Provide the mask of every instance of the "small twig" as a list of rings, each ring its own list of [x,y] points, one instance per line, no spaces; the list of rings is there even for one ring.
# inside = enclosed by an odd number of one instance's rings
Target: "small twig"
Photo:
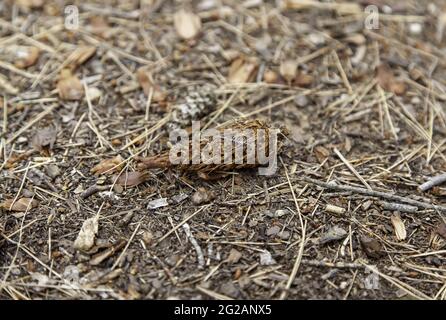
[[[113,265],[111,269],[112,270],[113,270],[117,267],[123,256],[127,250],[129,246],[136,234],[140,227],[141,223],[139,223],[136,227],[133,233],[127,243],[125,247]]]
[[[432,177],[431,179],[419,186],[419,190],[424,192],[430,189],[435,186],[439,185],[445,182],[446,182],[446,173]]]
[[[168,232],[155,243],[154,246],[155,246],[161,242],[174,232],[193,217],[204,209],[210,206],[211,205],[207,205],[202,207],[190,215],[181,222]]]
[[[391,211],[397,211],[401,212],[414,213],[418,211],[418,207],[410,205],[398,203],[394,203],[386,202],[382,201],[381,204],[383,208],[383,209]]]
[[[205,262],[203,252],[197,241],[193,236],[191,232],[190,227],[187,222],[182,225],[182,227],[185,232],[187,237],[194,248],[197,254],[197,258],[199,266],[199,267],[203,267],[205,264]]]
[[[103,185],[99,186],[95,184],[96,185],[91,186],[80,195],[83,199],[87,198],[98,192],[103,191],[105,191],[110,188],[110,185]]]
[[[305,181],[328,189],[346,191],[357,193],[374,197],[377,197],[409,204],[426,209],[438,210],[442,212],[446,212],[446,207],[438,205],[434,205],[419,201],[388,193],[384,192],[367,190],[368,189],[362,188],[349,186],[345,186],[339,185],[334,182],[328,183],[307,177],[302,177]]]
[[[370,186],[364,179],[356,170],[351,164],[340,152],[337,148],[334,148],[334,151],[336,154],[340,159],[348,168],[367,188],[367,189],[372,190],[372,189]]]

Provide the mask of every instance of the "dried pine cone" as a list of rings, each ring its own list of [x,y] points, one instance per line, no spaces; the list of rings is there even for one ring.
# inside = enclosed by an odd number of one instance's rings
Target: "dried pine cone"
[[[266,160],[273,160],[268,158],[270,155],[270,137],[272,142],[276,147],[276,153],[280,150],[284,136],[288,134],[285,128],[277,129],[271,128],[266,122],[259,120],[240,120],[227,125],[214,129],[215,134],[209,136],[201,137],[197,144],[200,147],[198,155],[193,153],[193,143],[190,138],[183,147],[175,150],[187,156],[181,163],[178,162],[172,163],[172,150],[163,153],[159,155],[148,157],[138,157],[139,165],[139,169],[164,168],[170,168],[186,172],[197,172],[201,177],[206,178],[212,175],[217,175],[223,172],[236,169],[252,168],[267,165]],[[228,129],[235,133],[234,135],[228,134]],[[220,152],[211,152],[215,150],[220,150]],[[277,157],[275,153],[272,156]],[[218,160],[214,157],[220,157]]]
[[[170,130],[173,130],[185,127],[190,126],[192,121],[201,119],[214,110],[216,103],[216,98],[211,88],[207,87],[201,88],[193,87],[188,89],[185,97],[181,99],[183,102],[173,106],[172,119],[168,126]]]

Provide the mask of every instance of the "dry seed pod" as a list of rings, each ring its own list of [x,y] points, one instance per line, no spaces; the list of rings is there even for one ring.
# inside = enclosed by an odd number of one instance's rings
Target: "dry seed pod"
[[[14,63],[17,68],[21,68],[21,69],[29,67],[35,64],[37,61],[39,57],[40,51],[37,47],[25,46],[14,46],[14,47],[10,49],[13,50],[14,59],[15,61]]]
[[[279,78],[276,72],[272,70],[266,70],[263,77],[265,82],[270,84],[277,83]]]
[[[189,11],[181,10],[174,14],[174,25],[178,35],[182,38],[186,40],[192,39],[196,37],[200,31],[201,27],[201,20],[199,16]]]
[[[109,159],[102,160],[102,161],[91,169],[90,172],[96,175],[100,175],[106,173],[111,173],[116,171],[120,171],[122,169],[124,160],[120,155],[117,155],[116,157]]]
[[[249,82],[253,79],[258,68],[259,63],[257,59],[252,57],[242,57],[233,61],[230,67],[228,75],[228,83],[245,83]]]
[[[76,69],[76,68],[84,63],[88,60],[94,55],[96,51],[96,47],[92,46],[82,46],[77,48],[71,53],[67,59],[67,66],[72,70]]]
[[[391,216],[391,221],[393,225],[395,233],[395,234],[398,240],[405,240],[407,235],[406,229],[403,220],[402,222],[401,216],[397,213],[396,213]]]
[[[73,75],[69,69],[63,69],[61,72],[59,81],[57,85],[59,96],[62,100],[81,100],[84,95],[84,88],[80,80],[74,75]]]
[[[290,59],[289,59],[282,61],[282,62],[280,66],[280,73],[283,78],[289,83],[291,83],[295,78],[297,74],[297,67],[298,65],[296,60]]]
[[[199,150],[198,154],[193,155],[193,143],[190,139],[183,150],[187,155],[186,159],[182,162],[178,164],[171,162],[171,152],[165,152],[159,155],[148,157],[138,157],[140,164],[138,165],[139,169],[164,168],[170,168],[187,172],[196,172],[200,177],[205,178],[230,170],[260,167],[266,164],[259,159],[271,153],[269,144],[271,134],[277,133],[277,139],[276,152],[279,151],[282,145],[282,138],[289,133],[285,128],[277,129],[272,128],[266,123],[260,120],[240,120],[228,125],[217,128],[214,132],[216,134],[209,137],[202,137],[199,141]],[[228,130],[232,130],[235,135],[228,135]],[[217,159],[213,158],[216,156],[220,157]],[[241,132],[243,135],[236,135]],[[255,153],[248,153],[253,150]],[[212,152],[218,150],[220,152]],[[238,157],[239,161],[235,161]]]

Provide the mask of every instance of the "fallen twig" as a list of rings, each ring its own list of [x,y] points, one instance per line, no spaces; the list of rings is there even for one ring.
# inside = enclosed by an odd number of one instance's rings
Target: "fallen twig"
[[[446,173],[432,177],[431,179],[419,186],[419,190],[424,192],[430,189],[435,186],[439,185],[445,182],[446,182]]]
[[[386,199],[405,203],[416,206],[420,208],[438,210],[442,212],[446,212],[446,207],[438,205],[435,205],[419,201],[396,195],[384,192],[368,190],[364,188],[348,186],[343,185],[339,185],[334,182],[329,183],[321,181],[307,177],[304,177],[303,180],[310,183],[329,189],[336,190],[347,191],[361,194],[369,196],[382,198]]]

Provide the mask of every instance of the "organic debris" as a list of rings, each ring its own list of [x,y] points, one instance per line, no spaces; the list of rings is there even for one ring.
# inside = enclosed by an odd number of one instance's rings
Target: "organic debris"
[[[73,75],[69,69],[63,69],[60,74],[60,77],[57,86],[59,97],[63,100],[81,100],[84,95],[84,88],[77,76]]]
[[[49,156],[50,151],[53,147],[56,140],[56,130],[53,128],[43,128],[45,129],[38,130],[32,139],[32,145],[35,150],[40,152],[44,155]]]
[[[216,129],[219,139],[204,137],[199,141],[200,146],[200,150],[207,150],[207,152],[218,149],[221,150],[219,163],[213,162],[209,163],[211,159],[204,159],[198,163],[193,159],[192,148],[192,141],[185,145],[187,163],[175,164],[171,162],[171,155],[169,151],[156,156],[148,157],[138,157],[137,160],[140,161],[139,169],[167,168],[171,168],[182,171],[193,172],[210,175],[232,170],[251,168],[257,167],[262,165],[261,156],[258,150],[262,150],[265,154],[269,154],[269,146],[270,136],[273,129],[263,121],[257,120],[240,120]],[[241,152],[243,160],[238,164],[233,161],[225,161],[225,136],[224,131],[228,129],[244,131],[249,129],[253,133],[252,140],[244,141],[232,141],[231,148],[228,153],[233,159],[236,159],[236,154]],[[279,132],[278,137],[277,150],[280,151],[282,145],[280,140],[283,140],[284,134],[288,133],[283,127]],[[248,145],[254,148],[250,149],[256,151],[253,164],[248,162]],[[261,139],[261,130],[265,135]]]
[[[201,27],[201,22],[200,17],[193,13],[182,9],[174,14],[173,18],[176,31],[179,36],[185,40],[189,40],[195,38],[199,34]]]
[[[253,57],[240,57],[233,61],[230,67],[228,75],[228,82],[233,84],[237,84],[246,83],[252,81],[255,77],[258,66],[258,60]]]
[[[37,207],[38,203],[38,201],[31,198],[30,198],[22,197],[24,198],[14,199],[8,199],[4,201],[0,204],[0,207],[8,211],[17,211],[24,212],[32,209],[33,208]]]
[[[155,102],[161,102],[166,100],[167,96],[167,94],[158,86],[154,84],[154,81],[151,74],[144,68],[140,68],[137,72],[137,78],[139,83],[145,94],[145,95],[150,96],[151,94],[151,99]]]
[[[401,81],[396,80],[392,70],[389,65],[386,64],[382,64],[378,66],[377,71],[377,77],[378,83],[385,91],[389,91],[394,93],[397,95],[401,95],[406,91],[406,87],[404,83]]]
[[[406,229],[403,221],[398,213],[391,215],[391,221],[393,225],[395,232],[395,233],[397,240],[402,241],[400,240],[405,240],[407,235]]]
[[[103,160],[91,169],[90,172],[97,175],[106,174],[110,174],[118,171],[119,172],[123,167],[124,163],[124,159],[119,155],[115,157],[110,159],[105,159]]]
[[[171,1],[151,0],[82,1],[0,0],[0,300],[85,299],[167,299],[194,300],[234,298],[252,300],[279,299],[445,299],[444,264],[446,236],[445,215],[446,89],[444,56],[446,51],[444,1],[386,0]],[[277,152],[266,142],[277,130]],[[265,157],[247,157],[254,149],[265,149]],[[242,136],[223,136],[227,128],[242,131]],[[244,132],[265,133],[265,139]]]
[[[74,248],[78,250],[86,251],[90,250],[93,246],[95,241],[96,234],[98,233],[98,216],[85,220],[79,233],[74,243]]]

